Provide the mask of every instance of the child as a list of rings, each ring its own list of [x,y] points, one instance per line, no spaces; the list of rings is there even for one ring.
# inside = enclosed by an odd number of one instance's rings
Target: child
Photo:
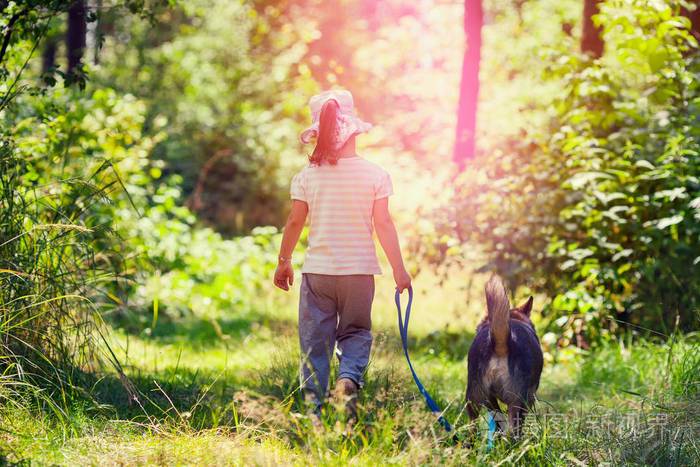
[[[388,198],[393,192],[390,177],[381,167],[358,156],[355,147],[355,135],[367,131],[372,127],[355,116],[352,94],[345,90],[323,92],[310,100],[313,123],[300,137],[304,144],[316,136],[316,145],[309,159],[311,163],[294,177],[291,184],[292,209],[284,230],[274,284],[285,291],[289,290],[294,278],[291,257],[308,215],[310,226],[307,251],[302,273],[299,309],[299,339],[303,358],[300,378],[305,401],[312,405],[317,415],[327,390],[331,357],[337,344],[339,363],[339,371],[334,397],[345,402],[345,409],[352,419],[356,418],[356,399],[369,358],[372,341],[371,326],[371,309],[374,293],[374,274],[381,274],[372,237],[373,227],[391,265],[397,289],[401,292],[411,285],[411,278],[404,267],[396,231],[388,207]]]

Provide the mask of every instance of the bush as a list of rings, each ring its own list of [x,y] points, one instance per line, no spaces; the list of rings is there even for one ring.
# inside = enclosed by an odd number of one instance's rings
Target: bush
[[[104,362],[100,340],[100,312],[114,306],[129,256],[115,230],[114,205],[134,202],[124,190],[126,182],[136,180],[151,181],[144,172],[155,169],[146,157],[155,140],[141,136],[144,106],[131,96],[119,97],[112,91],[101,90],[85,96],[68,89],[52,89],[33,96],[28,94],[18,96],[4,114],[6,124],[0,151],[0,306],[4,315],[0,329],[0,349],[4,374],[12,383],[51,389],[47,394],[63,394],[83,372],[98,368]]]
[[[230,64],[232,50],[223,29],[231,27],[226,20],[233,18],[246,26],[238,39],[243,43],[252,37],[260,48],[269,37],[260,30],[251,30],[255,11],[243,4],[222,5],[223,15],[206,14],[201,3],[167,11],[158,8],[144,16],[188,13],[183,21],[171,24],[184,29],[162,44],[166,52],[151,44],[149,64],[169,68],[163,87],[149,94],[150,102],[104,87],[96,89],[81,72],[78,91],[67,79],[59,89],[54,75],[39,77],[25,63],[35,43],[40,43],[44,22],[66,9],[70,2],[59,2],[36,24],[38,12],[28,7],[16,27],[0,73],[0,78],[17,77],[17,82],[2,90],[0,105],[0,233],[0,310],[4,314],[0,329],[3,382],[50,390],[49,395],[62,394],[84,371],[100,368],[102,349],[110,359],[115,356],[100,342],[102,317],[125,314],[139,322],[156,322],[159,302],[163,311],[175,314],[235,306],[238,312],[250,306],[260,285],[270,277],[275,261],[277,229],[258,229],[249,237],[226,241],[210,229],[199,229],[189,208],[180,206],[183,179],[154,154],[182,142],[186,150],[206,155],[222,146],[242,148],[245,157],[235,160],[245,174],[256,174],[255,181],[243,174],[234,188],[259,193],[246,198],[246,203],[259,201],[264,191],[280,197],[275,172],[283,162],[275,143],[297,129],[291,121],[295,114],[287,99],[272,113],[262,98],[294,62],[295,50],[280,55],[269,54],[279,73],[269,76],[250,59],[247,48]],[[114,26],[115,17],[140,31],[145,42],[151,39],[144,22],[133,22],[119,4],[107,9],[101,25]],[[110,70],[119,72],[115,82],[122,83],[124,69],[136,90],[145,82],[133,78],[133,70],[120,61]],[[167,79],[184,76],[207,81],[192,85]],[[189,28],[189,21],[206,21],[202,30]],[[205,77],[201,69],[204,64],[218,67]],[[283,115],[288,121],[279,129],[276,125],[276,117]],[[214,62],[200,55],[207,51],[218,55]],[[128,54],[147,49],[129,44]],[[210,38],[218,34],[220,39],[214,51]],[[216,108],[215,115],[201,113],[209,106]],[[194,133],[204,135],[204,143],[191,137]],[[183,53],[190,68],[178,61]],[[220,102],[223,94],[233,100]],[[172,105],[173,95],[182,100]],[[279,215],[277,208],[265,212]]]
[[[233,308],[238,314],[258,305],[259,290],[272,276],[280,236],[275,228],[257,228],[250,236],[226,240],[213,230],[199,227],[189,209],[182,206],[178,175],[163,176],[164,162],[150,160],[149,155],[161,137],[153,127],[154,138],[142,134],[146,105],[132,96],[122,96],[106,88],[85,95],[64,89],[56,89],[34,96],[19,96],[5,115],[8,124],[0,148],[0,309],[4,315],[0,328],[0,351],[5,383],[48,389],[47,395],[58,395],[75,386],[83,372],[101,368],[105,356],[114,357],[101,339],[103,318],[122,317],[121,324],[141,328],[157,323],[158,311],[172,317],[189,313],[206,314]]]
[[[306,49],[300,25],[290,24],[273,31],[270,25],[279,13],[273,4],[261,4],[258,12],[255,2],[217,0],[213,1],[185,1],[163,12],[156,23],[114,20],[124,33],[109,36],[95,75],[96,83],[136,96],[147,104],[145,134],[154,129],[165,134],[153,151],[152,158],[167,162],[166,174],[179,174],[182,191],[190,208],[203,220],[225,234],[244,234],[259,225],[281,225],[287,206],[288,183],[293,170],[303,163],[296,146],[288,143],[297,141],[307,94],[315,89],[315,84],[297,63]]]
[[[130,222],[127,217],[121,220],[120,230],[125,238],[129,238],[129,248],[135,256],[140,257],[139,270],[134,276],[134,287],[130,290],[127,307],[122,308],[126,324],[133,330],[146,329],[148,333],[163,314],[170,319],[193,314],[200,318],[210,318],[222,313],[234,313],[238,315],[251,311],[263,311],[270,299],[261,301],[261,292],[271,279],[275,267],[281,234],[273,227],[254,228],[251,235],[224,240],[221,235],[209,228],[198,226],[194,223],[194,216],[185,208],[176,208],[176,215],[164,204],[157,204],[148,208],[143,216]]]
[[[459,260],[464,242],[483,244],[489,263],[485,268],[498,270],[515,286],[524,284],[553,298],[545,312],[554,328],[564,328],[563,344],[577,336],[578,343],[596,339],[629,327],[669,333],[677,325],[684,330],[697,329],[700,300],[700,174],[698,110],[699,106],[697,43],[689,31],[689,20],[679,15],[678,2],[607,1],[598,19],[603,24],[607,54],[597,61],[571,53],[552,53],[546,57],[548,80],[561,80],[564,90],[553,106],[554,114],[547,126],[525,133],[475,164],[459,179],[451,205],[439,213],[435,247],[426,253],[436,264]],[[535,109],[541,114],[550,111],[545,107]]]

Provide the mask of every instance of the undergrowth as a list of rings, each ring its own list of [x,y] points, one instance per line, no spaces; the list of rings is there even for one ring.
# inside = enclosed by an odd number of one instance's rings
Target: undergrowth
[[[352,462],[361,465],[489,464],[546,465],[609,463],[616,465],[695,465],[700,457],[697,392],[692,391],[700,381],[697,366],[698,343],[695,335],[673,337],[664,341],[613,341],[593,351],[562,355],[545,367],[536,411],[527,419],[524,437],[519,441],[497,438],[493,450],[486,450],[484,419],[479,421],[477,435],[472,438],[462,404],[466,373],[463,356],[442,352],[448,338],[430,342],[436,352],[420,351],[424,335],[417,335],[412,347],[417,370],[456,428],[457,441],[441,430],[413,385],[392,331],[381,329],[377,345],[360,400],[361,414],[355,429],[348,435],[345,420],[331,402],[323,408],[323,430],[314,430],[298,397],[298,357],[292,328],[282,334],[252,333],[235,338],[237,346],[219,339],[202,348],[195,341],[172,346],[172,342],[157,338],[131,336],[131,360],[126,372],[143,398],[139,405],[123,395],[117,376],[108,374],[94,382],[90,395],[98,405],[73,400],[67,418],[60,419],[47,414],[35,419],[32,412],[18,405],[3,408],[2,450],[10,461],[30,459],[39,463],[81,464],[116,463],[183,464],[208,463],[232,465],[310,464],[333,465]],[[218,353],[224,345],[229,364],[218,365]],[[193,361],[182,356],[192,352],[200,356]],[[156,368],[153,355],[163,358]]]

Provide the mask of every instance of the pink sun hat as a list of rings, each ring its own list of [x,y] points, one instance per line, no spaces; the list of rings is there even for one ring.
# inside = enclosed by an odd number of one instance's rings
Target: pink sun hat
[[[339,107],[338,122],[338,131],[336,143],[337,150],[344,145],[350,137],[356,134],[366,132],[373,128],[371,124],[362,120],[356,116],[352,94],[346,90],[329,90],[313,96],[309,102],[312,118],[312,124],[300,134],[300,139],[302,143],[307,144],[311,142],[313,138],[318,137],[320,112],[324,103],[332,99],[336,101]]]

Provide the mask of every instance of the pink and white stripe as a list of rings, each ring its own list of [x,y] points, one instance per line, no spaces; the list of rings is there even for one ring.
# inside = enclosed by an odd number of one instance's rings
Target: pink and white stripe
[[[337,165],[307,166],[293,178],[291,185],[291,198],[306,202],[309,208],[309,233],[308,246],[302,272],[333,275],[372,274],[382,274],[378,263],[373,238],[372,208],[375,200],[390,196],[393,192],[391,180],[387,172],[377,165],[358,156],[339,158]]]

